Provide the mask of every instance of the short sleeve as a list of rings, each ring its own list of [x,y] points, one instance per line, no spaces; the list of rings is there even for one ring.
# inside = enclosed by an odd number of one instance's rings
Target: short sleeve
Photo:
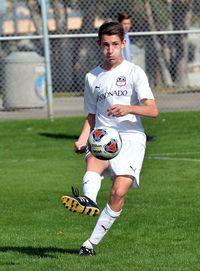
[[[87,114],[88,113],[96,114],[96,98],[93,92],[92,87],[92,78],[90,78],[90,74],[86,74],[85,78],[84,95],[84,110]]]
[[[142,99],[154,99],[154,98],[153,94],[149,85],[148,79],[145,73],[141,68],[137,66],[137,68],[135,72],[133,73],[135,78],[134,77],[135,86],[135,90],[138,96],[138,98],[141,102]]]

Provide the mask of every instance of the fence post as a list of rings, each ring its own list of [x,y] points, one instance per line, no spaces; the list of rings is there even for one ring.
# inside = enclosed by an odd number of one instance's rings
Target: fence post
[[[47,99],[48,113],[48,117],[52,122],[53,120],[53,107],[52,88],[51,67],[50,59],[49,40],[48,28],[47,11],[46,0],[41,0],[42,19],[43,29],[44,46],[45,60],[46,77],[47,89]]]

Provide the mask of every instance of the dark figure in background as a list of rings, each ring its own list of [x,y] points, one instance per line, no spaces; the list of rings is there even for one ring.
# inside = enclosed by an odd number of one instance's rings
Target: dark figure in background
[[[128,32],[129,32],[132,26],[132,22],[131,15],[126,12],[123,12],[118,14],[118,22],[122,25],[124,32],[124,39],[126,40],[126,44],[122,51],[122,56],[123,54],[124,59],[128,60],[126,61],[134,62],[133,59],[133,51],[130,40]],[[156,140],[156,136],[153,136],[146,134],[147,141],[154,141]]]

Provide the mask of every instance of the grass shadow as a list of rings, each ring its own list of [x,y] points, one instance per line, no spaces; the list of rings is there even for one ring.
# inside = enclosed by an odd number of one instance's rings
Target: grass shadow
[[[69,139],[78,139],[78,135],[69,135],[65,134],[53,133],[39,133],[40,136],[51,138],[58,139],[66,139],[64,140]]]
[[[6,253],[9,252],[16,252],[30,256],[34,256],[42,258],[48,258],[46,257],[53,258],[57,258],[54,256],[50,254],[54,253],[71,254],[75,254],[78,255],[79,251],[80,250],[74,249],[66,249],[54,247],[35,247],[29,246],[25,247],[13,246],[4,246],[0,247],[0,252]]]

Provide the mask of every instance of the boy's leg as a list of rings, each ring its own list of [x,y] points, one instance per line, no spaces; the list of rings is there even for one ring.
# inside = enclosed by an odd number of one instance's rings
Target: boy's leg
[[[94,202],[96,203],[97,201],[97,196],[101,186],[101,182],[103,178],[103,177],[98,174],[98,173],[91,171],[87,171],[83,177],[82,184],[83,195],[89,198]]]
[[[94,249],[94,245],[96,245],[100,242],[107,232],[109,230],[116,219],[120,215],[121,211],[117,212],[112,211],[109,205],[107,204],[101,213],[99,218],[93,231],[89,239],[84,242],[80,249],[79,255],[82,256],[92,256],[96,254]]]
[[[126,175],[124,176],[116,176],[112,187],[109,199],[109,205],[112,210],[116,212],[118,212],[123,208],[124,204],[125,197],[128,192],[129,188],[132,187],[134,181],[134,177],[132,176]]]
[[[97,207],[96,198],[101,185],[102,178],[98,173],[90,171],[87,171],[83,177],[83,183],[82,181],[83,188],[83,192],[84,196],[79,196],[79,192],[75,193],[72,190],[73,194],[74,195],[66,195],[62,196],[61,201],[64,206],[70,211],[88,215],[91,216],[95,216],[99,214],[100,212],[98,205]]]
[[[97,245],[100,242],[111,227],[115,221],[120,215],[124,204],[124,200],[126,193],[127,195],[128,190],[132,185],[133,180],[132,177],[126,176],[117,176],[115,179],[110,196],[109,204],[107,204],[103,210],[89,239],[83,243],[79,253],[82,256],[91,256],[95,255],[93,245]]]
[[[89,156],[86,161],[87,161],[87,166],[85,175],[83,177],[83,192],[84,196],[80,196],[80,198],[78,193],[73,193],[73,196],[67,195],[62,196],[61,199],[62,204],[70,211],[88,215],[90,216],[94,216],[99,215],[100,211],[96,203],[96,201],[97,195],[101,186],[101,182],[103,178],[100,175],[108,165],[108,161],[101,161],[97,159],[92,156]]]

